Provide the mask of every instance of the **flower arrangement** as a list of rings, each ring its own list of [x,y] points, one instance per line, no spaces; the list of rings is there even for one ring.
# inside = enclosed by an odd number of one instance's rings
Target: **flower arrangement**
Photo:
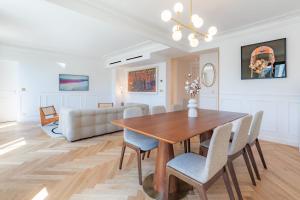
[[[199,78],[196,79],[191,81],[192,75],[190,74],[188,74],[188,79],[185,83],[185,89],[186,93],[191,97],[189,98],[195,98],[196,95],[199,94],[201,88],[200,83],[200,82]]]

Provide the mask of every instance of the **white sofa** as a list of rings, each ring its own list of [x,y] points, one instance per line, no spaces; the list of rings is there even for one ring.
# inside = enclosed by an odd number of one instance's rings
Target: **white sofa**
[[[143,111],[144,116],[149,114],[149,106],[145,104],[130,103],[122,107],[111,108],[97,109],[78,109],[62,108],[60,112],[59,129],[68,141],[74,141],[95,136],[101,135],[118,131],[122,130],[122,128],[116,126],[111,123],[112,120],[121,119],[123,118],[123,112],[125,108],[132,107],[140,107]]]

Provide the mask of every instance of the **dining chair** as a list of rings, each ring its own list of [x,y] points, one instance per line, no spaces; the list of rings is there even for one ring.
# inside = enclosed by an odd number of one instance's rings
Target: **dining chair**
[[[188,139],[182,142],[184,142],[184,152],[186,153],[191,152],[191,146],[190,139]],[[174,112],[180,111],[184,109],[182,105],[178,104],[175,104],[171,105],[171,111]],[[181,144],[183,143],[181,142],[180,142]]]
[[[231,187],[227,171],[225,167],[228,159],[227,152],[223,150],[228,148],[230,135],[232,127],[231,123],[225,125],[218,127],[214,130],[210,143],[211,148],[209,148],[207,157],[192,153],[181,154],[181,155],[176,157],[167,163],[167,169],[166,167],[167,175],[167,185],[165,194],[165,199],[168,199],[169,183],[170,177],[174,176],[186,182],[191,185],[200,192],[200,195],[203,200],[207,200],[207,196],[206,192],[211,185],[222,175],[228,193],[231,200],[235,198]]]
[[[152,115],[157,114],[166,113],[166,108],[163,106],[153,106],[151,109],[151,113]]]
[[[153,115],[157,114],[166,113],[166,108],[164,106],[160,106],[161,105],[157,106],[153,106],[151,109],[151,114]],[[146,153],[143,153],[142,156],[142,160],[146,159],[145,158]],[[148,151],[147,156],[148,159],[150,156],[151,151]]]
[[[126,129],[124,129],[124,140],[122,148],[120,161],[119,166],[120,171],[122,168],[123,160],[126,148],[127,147],[128,147],[136,151],[137,155],[138,173],[139,177],[139,184],[142,185],[142,179],[141,158],[141,154],[145,153],[149,151],[158,147],[158,141],[155,139],[150,138],[141,134],[136,133],[133,131]],[[124,110],[123,117],[125,119],[143,116],[143,113],[141,108],[136,107],[132,107]]]
[[[172,105],[171,106],[171,111],[174,112],[183,110],[183,106],[180,104],[174,104]]]
[[[236,131],[233,136],[232,142],[230,142],[228,150],[228,158],[227,165],[236,191],[238,195],[238,199],[243,199],[233,165],[233,161],[240,156],[243,155],[243,157],[247,167],[252,183],[255,187],[256,183],[255,180],[250,163],[247,153],[246,149],[246,145],[248,141],[248,135],[252,119],[252,118],[251,114],[247,116],[242,118],[238,120],[237,125]],[[210,142],[211,141],[207,140],[200,144],[206,148],[210,149]]]
[[[267,166],[262,152],[261,147],[259,142],[258,137],[260,131],[263,115],[263,111],[258,111],[260,112],[255,113],[251,126],[249,134],[248,142],[246,146],[246,149],[250,158],[250,160],[254,169],[254,171],[258,180],[261,180],[259,172],[257,167],[256,162],[253,155],[252,149],[251,147],[255,144],[256,147],[263,165],[266,170],[267,168]]]

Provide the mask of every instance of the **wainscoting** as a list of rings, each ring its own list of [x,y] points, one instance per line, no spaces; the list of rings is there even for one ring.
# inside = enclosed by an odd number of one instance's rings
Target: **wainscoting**
[[[256,95],[240,94],[220,93],[220,110],[240,112],[250,113],[254,113],[259,110],[264,110],[264,117],[262,125],[262,132],[259,138],[266,140],[295,146],[299,147],[300,141],[299,139],[300,135],[300,95],[289,94],[285,95],[270,94]]]
[[[19,95],[20,108],[20,112],[19,121],[37,121],[39,118],[39,107],[44,106],[54,105],[58,113],[62,107],[81,108],[97,108],[97,104],[100,102],[111,102],[110,97],[103,98],[103,95],[92,93],[86,93],[82,92],[72,93],[74,92],[68,93],[38,93],[40,94],[26,92]]]

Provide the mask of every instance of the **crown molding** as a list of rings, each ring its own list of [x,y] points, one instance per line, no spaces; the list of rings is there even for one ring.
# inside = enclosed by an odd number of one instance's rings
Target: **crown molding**
[[[276,16],[262,20],[249,24],[232,29],[222,32],[219,33],[220,36],[224,36],[249,30],[252,29],[257,29],[258,27],[269,26],[273,24],[275,25],[283,23],[287,21],[288,21],[300,18],[300,10],[295,10],[290,12],[289,12],[282,15]]]
[[[46,48],[39,48],[22,45],[17,45],[12,43],[2,42],[0,40],[0,49],[5,48],[10,48],[16,51],[20,51],[24,53],[31,54],[45,54],[60,57],[66,57],[75,59],[90,60],[97,62],[101,62],[103,58],[94,57],[78,55],[78,54],[69,53],[56,51],[57,50],[53,50]]]
[[[283,15],[271,18],[264,20],[248,25],[246,25],[242,27],[221,33],[216,36],[213,41],[209,43],[205,42],[200,42],[199,47],[197,48],[192,49],[191,53],[206,50],[206,49],[219,48],[220,43],[229,39],[230,39],[246,35],[255,33],[259,31],[266,31],[273,28],[277,28],[279,27],[283,28],[290,25],[295,25],[300,24],[300,10],[297,10]]]

